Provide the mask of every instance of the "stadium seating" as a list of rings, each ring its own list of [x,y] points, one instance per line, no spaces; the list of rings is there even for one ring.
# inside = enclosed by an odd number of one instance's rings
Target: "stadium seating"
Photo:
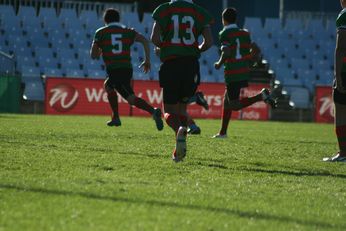
[[[25,82],[25,86],[24,90],[23,97],[25,100],[39,101],[43,101],[44,99],[44,90],[43,85],[41,80],[29,80]]]
[[[59,11],[54,8],[44,7],[19,6],[17,15],[14,7],[7,5],[0,5],[0,49],[15,55],[17,62],[17,69],[22,72],[25,80],[42,75],[53,76],[105,78],[104,65],[102,60],[92,60],[89,53],[90,47],[95,31],[105,24],[95,10],[79,9],[63,8]],[[287,87],[297,87],[304,88],[312,95],[314,91],[314,85],[331,84],[333,67],[333,55],[335,44],[335,20],[327,20],[326,27],[321,19],[309,19],[304,22],[297,18],[287,18],[283,20],[276,18],[266,18],[263,22],[261,18],[252,17],[245,17],[244,27],[249,29],[253,41],[257,43],[261,49],[264,57],[268,62],[270,67],[275,73],[276,78]],[[224,82],[223,71],[214,69],[213,64],[219,57],[218,46],[214,46],[206,52],[202,53],[200,61],[201,65],[201,81],[206,82]],[[144,51],[140,45],[136,44],[132,48],[132,60],[134,67],[134,79],[158,79],[158,71],[161,61],[156,55],[151,54],[152,70],[149,74],[144,74],[136,67],[144,60]],[[141,23],[137,13],[128,12],[121,15],[121,22],[134,28],[149,39],[153,20],[150,14],[145,13]],[[150,51],[155,47],[151,44]]]
[[[290,100],[294,103],[295,108],[300,109],[307,109],[311,107],[310,99],[309,95],[309,91],[305,88],[299,87],[294,87],[286,89],[291,96]]]

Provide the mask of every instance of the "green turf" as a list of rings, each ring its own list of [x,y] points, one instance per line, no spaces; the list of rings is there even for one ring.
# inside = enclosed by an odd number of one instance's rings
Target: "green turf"
[[[203,135],[188,137],[188,155],[183,163],[173,163],[170,156],[174,146],[173,132],[167,127],[161,132],[156,131],[153,121],[148,118],[122,118],[122,128],[110,128],[104,125],[108,117],[0,115],[0,231],[15,230],[153,230],[346,230],[346,163],[321,163],[321,158],[338,150],[332,125],[292,123],[236,121],[231,123],[228,140],[215,140],[210,138],[219,128],[219,120],[198,120]]]

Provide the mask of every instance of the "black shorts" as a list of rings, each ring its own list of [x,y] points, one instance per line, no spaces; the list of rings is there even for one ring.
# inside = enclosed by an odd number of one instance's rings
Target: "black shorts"
[[[335,103],[346,105],[346,94],[341,93],[335,89],[333,91],[333,99]]]
[[[233,82],[231,83],[226,85],[225,97],[225,101],[226,103],[231,101],[238,100],[239,100],[240,94],[242,88],[248,87],[248,81],[243,80],[245,81]]]
[[[165,104],[187,103],[189,99],[193,96],[200,82],[200,78],[199,63],[197,57],[181,57],[172,60],[166,61],[161,65],[159,73],[160,87],[163,88],[163,100]]]
[[[132,89],[131,83],[133,72],[134,71],[130,68],[117,68],[119,69],[115,69],[107,70],[108,77],[105,81],[105,86],[108,88],[114,89],[126,100],[129,96],[134,94],[133,87]]]
[[[335,103],[346,105],[346,94],[341,93],[334,88],[333,92],[333,99]],[[342,83],[344,88],[346,88],[346,72],[344,72],[341,74],[342,78]],[[334,86],[335,88],[336,82],[335,82],[336,80],[334,79]]]

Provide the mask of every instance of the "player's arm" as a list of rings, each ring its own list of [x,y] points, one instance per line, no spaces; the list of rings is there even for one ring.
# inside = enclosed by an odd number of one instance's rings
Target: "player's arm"
[[[231,50],[228,45],[230,44],[223,42],[221,43],[223,43],[221,47],[221,54],[219,59],[214,65],[214,66],[216,69],[220,69],[220,68],[224,63],[227,56],[230,56]]]
[[[343,61],[344,57],[346,57],[346,29],[339,29],[337,32],[336,42],[335,55],[335,61],[334,59],[335,65],[334,73],[336,80],[336,87],[338,91],[342,93],[346,93],[346,89],[344,87],[346,84],[346,83],[342,83],[342,76],[341,76]]]
[[[144,73],[145,73],[149,72],[151,67],[150,58],[150,52],[149,41],[142,35],[138,33],[137,32],[135,39],[135,41],[141,43],[143,46],[145,54],[145,60],[141,63],[140,68],[144,67],[143,68]]]
[[[203,52],[207,50],[211,47],[213,43],[213,39],[211,30],[210,25],[208,25],[204,27],[202,32],[203,40],[202,44],[199,45],[199,48],[200,52]]]
[[[99,59],[102,54],[102,51],[100,47],[93,41],[90,51],[90,55],[92,59]]]
[[[162,40],[161,42],[160,31],[161,31],[160,24],[155,21],[153,25],[152,33],[151,36],[151,40],[155,46],[159,48],[161,47],[161,44]]]
[[[250,53],[252,58],[252,60],[254,63],[258,63],[261,59],[262,58],[261,55],[261,51],[257,44],[254,42],[252,42],[251,45],[251,49]]]

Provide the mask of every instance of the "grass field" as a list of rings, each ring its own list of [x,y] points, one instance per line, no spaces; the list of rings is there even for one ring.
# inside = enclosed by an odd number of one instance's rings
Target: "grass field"
[[[147,118],[122,118],[123,125],[119,128],[109,128],[104,124],[108,117],[99,117],[11,115],[0,115],[0,231],[15,230],[151,230],[335,230],[346,230],[346,163],[321,163],[321,158],[338,150],[332,125],[293,123],[232,121],[228,140],[214,140],[210,138],[219,128],[219,120],[197,120],[202,129],[202,136],[188,136],[188,154],[183,163],[173,163],[170,156],[174,145],[173,132],[167,127],[161,132],[156,131],[153,121]]]

